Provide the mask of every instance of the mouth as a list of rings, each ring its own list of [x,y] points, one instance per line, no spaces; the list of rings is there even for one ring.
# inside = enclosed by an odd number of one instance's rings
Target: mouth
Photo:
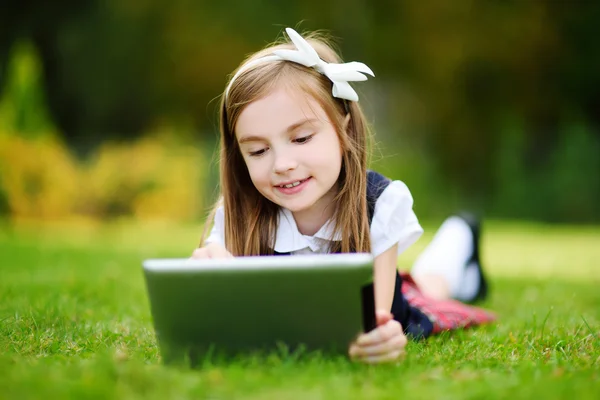
[[[311,177],[300,180],[287,182],[279,185],[276,185],[276,187],[284,189],[289,189],[298,186],[308,180]]]

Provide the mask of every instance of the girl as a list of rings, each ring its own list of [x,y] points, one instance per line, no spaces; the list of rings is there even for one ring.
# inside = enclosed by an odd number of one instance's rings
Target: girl
[[[442,330],[463,327],[492,320],[492,315],[449,299],[458,298],[467,301],[483,297],[486,289],[478,258],[478,231],[476,225],[464,218],[454,217],[446,221],[430,245],[415,264],[411,275],[399,276],[396,263],[398,255],[417,240],[423,232],[412,209],[413,199],[405,183],[390,180],[367,169],[369,135],[364,115],[358,103],[358,96],[348,82],[365,80],[374,73],[363,63],[353,62],[344,64],[325,40],[311,34],[306,40],[289,27],[287,33],[291,41],[272,45],[253,55],[243,62],[231,79],[222,96],[220,111],[220,184],[222,195],[213,212],[214,225],[203,246],[193,253],[193,258],[208,258],[257,255],[351,252],[371,252],[374,257],[374,276],[377,328],[359,336],[349,349],[350,358],[370,363],[394,360],[402,355],[407,341],[406,336],[424,337]]]

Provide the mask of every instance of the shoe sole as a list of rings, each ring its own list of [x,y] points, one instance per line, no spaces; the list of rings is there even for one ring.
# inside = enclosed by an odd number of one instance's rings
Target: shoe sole
[[[489,290],[488,283],[483,271],[480,258],[480,246],[481,224],[477,218],[471,213],[464,212],[457,215],[467,223],[471,230],[473,235],[473,253],[467,264],[474,263],[478,268],[480,280],[479,285],[479,289],[474,297],[468,301],[469,303],[481,301],[487,298]]]

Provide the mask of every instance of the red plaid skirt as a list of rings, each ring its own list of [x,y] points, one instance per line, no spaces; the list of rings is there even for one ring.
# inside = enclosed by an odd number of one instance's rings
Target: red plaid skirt
[[[402,281],[402,292],[409,304],[423,312],[431,321],[433,325],[433,335],[444,331],[465,328],[492,322],[497,318],[494,314],[481,308],[468,305],[455,300],[435,300],[423,294],[409,274],[401,273]]]

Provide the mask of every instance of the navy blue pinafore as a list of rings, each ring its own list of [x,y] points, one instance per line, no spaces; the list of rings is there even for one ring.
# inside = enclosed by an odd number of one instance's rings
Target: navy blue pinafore
[[[424,313],[417,308],[411,306],[402,293],[402,278],[399,272],[396,276],[394,295],[391,311],[394,317],[402,326],[406,335],[416,339],[426,338],[431,335],[433,328],[433,323]],[[376,202],[382,193],[388,186],[392,182],[388,178],[374,171],[368,171],[367,176],[367,203],[369,224],[372,223]],[[275,252],[275,255],[288,255],[291,253],[279,253]]]

